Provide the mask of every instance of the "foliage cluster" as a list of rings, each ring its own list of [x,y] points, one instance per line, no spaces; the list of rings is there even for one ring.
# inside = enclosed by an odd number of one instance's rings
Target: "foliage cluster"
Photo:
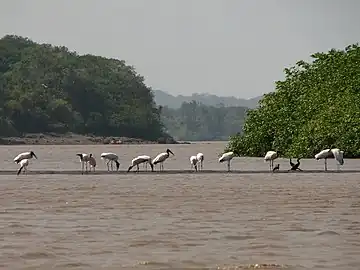
[[[360,48],[357,43],[347,47],[343,50],[337,50],[333,49],[326,53],[316,53],[311,56],[313,60],[309,63],[300,60],[294,67],[285,69],[285,81],[277,81],[275,91],[264,96],[258,108],[248,111],[242,135],[231,136],[227,150],[236,148],[242,155],[251,156],[263,156],[269,150],[276,150],[288,157],[314,157],[314,154],[326,148],[335,147],[342,149],[347,157],[358,157],[360,153]]]
[[[168,133],[175,137],[176,140],[189,140],[193,141],[208,140],[227,140],[230,135],[241,132],[243,125],[245,115],[247,108],[241,107],[207,106],[195,101],[190,102],[183,102],[179,109],[174,109],[167,107],[162,107],[161,117],[162,121],[167,129]]]
[[[144,84],[144,79],[130,66],[119,60],[90,55],[79,55],[75,52],[71,52],[65,47],[52,46],[48,44],[38,44],[26,38],[15,36],[5,36],[0,41],[0,136],[20,136],[25,133],[54,132],[59,133],[70,132],[103,136],[123,136],[153,140],[166,136],[160,118],[160,111],[154,102],[152,90]]]

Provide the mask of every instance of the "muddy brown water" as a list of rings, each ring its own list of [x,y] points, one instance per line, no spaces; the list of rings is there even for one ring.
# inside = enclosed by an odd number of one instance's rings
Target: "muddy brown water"
[[[218,174],[192,174],[50,175],[0,175],[0,245],[0,269],[241,269],[356,269],[360,269],[360,209],[359,174],[346,173],[282,174],[256,174],[238,175],[218,172]],[[119,154],[122,171],[127,168],[131,159],[141,153],[154,156],[168,147],[163,145],[103,145],[93,146],[2,146],[0,153],[0,170],[17,170],[18,166],[11,161],[20,152],[34,150],[39,159],[31,161],[29,170],[75,170],[81,168],[75,152],[91,152],[96,156],[99,169],[107,168],[99,158],[101,152],[111,151]],[[223,151],[225,143],[209,143],[204,142],[188,145],[168,145],[175,155],[164,164],[165,169],[190,169],[189,156],[203,151],[205,157],[204,169],[225,170],[227,165],[217,163],[218,154]],[[264,170],[269,166],[259,158],[236,158],[231,165],[233,169]],[[302,169],[323,169],[323,161],[303,160]],[[360,162],[356,160],[346,160],[342,170],[360,168]],[[280,168],[289,168],[288,160],[279,160]],[[335,162],[329,159],[329,169],[336,169]]]

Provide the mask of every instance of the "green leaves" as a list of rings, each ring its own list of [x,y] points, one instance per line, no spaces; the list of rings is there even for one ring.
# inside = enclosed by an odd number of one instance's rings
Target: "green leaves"
[[[131,66],[127,66],[124,61],[89,55],[80,56],[75,52],[71,52],[65,47],[57,47],[46,44],[40,45],[18,36],[6,36],[0,40],[0,105],[3,109],[0,113],[0,119],[4,125],[10,125],[15,130],[21,132],[64,132],[68,131],[108,136],[128,136],[154,140],[160,137],[169,137],[163,130],[159,111],[156,107],[151,89],[144,84],[144,80]],[[0,135],[5,135],[11,131],[0,130]]]
[[[179,109],[171,109],[167,107],[162,107],[161,117],[170,134],[179,140],[222,140],[228,138],[229,135],[234,134],[241,131],[242,129],[246,108],[242,107],[227,107],[221,106],[217,107],[211,106],[207,106],[203,104],[193,101],[191,102],[184,102]]]
[[[314,154],[331,145],[343,149],[347,157],[359,156],[360,148],[360,135],[359,130],[360,122],[360,49],[357,45],[349,45],[343,52],[333,49],[326,53],[317,53],[312,55],[313,63],[307,63],[299,60],[294,67],[285,68],[286,80],[277,82],[275,92],[266,94],[260,102],[260,107],[248,112],[242,135],[234,136],[230,138],[228,149],[237,149],[241,154],[251,156],[263,156],[265,152],[271,149],[277,149],[289,157],[313,157]]]

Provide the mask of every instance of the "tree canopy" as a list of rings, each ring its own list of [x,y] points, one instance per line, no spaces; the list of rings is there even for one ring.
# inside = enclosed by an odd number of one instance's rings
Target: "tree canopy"
[[[242,155],[251,156],[263,156],[269,150],[276,150],[288,157],[309,157],[313,158],[316,153],[326,148],[337,147],[344,151],[345,157],[358,157],[360,153],[360,47],[356,44],[347,47],[343,50],[331,50],[326,53],[316,53],[311,56],[313,60],[309,63],[301,60],[293,67],[285,69],[285,81],[278,81],[274,92],[265,95],[257,109],[248,110],[242,134],[230,137],[230,141],[227,150],[238,150]]]
[[[231,134],[234,134],[242,131],[245,113],[247,108],[243,107],[207,106],[195,101],[190,102],[183,102],[179,109],[174,109],[166,107],[162,107],[161,118],[168,132],[178,140],[189,140],[193,141],[206,140],[227,140]]]
[[[144,84],[144,79],[130,66],[126,65],[124,61],[91,55],[79,55],[75,52],[71,52],[65,47],[46,44],[38,44],[26,38],[15,36],[5,36],[0,41],[0,136],[18,136],[25,133],[54,132],[59,133],[70,132],[103,136],[123,136],[153,140],[168,136],[164,131],[160,116],[160,111],[154,102],[152,90]]]

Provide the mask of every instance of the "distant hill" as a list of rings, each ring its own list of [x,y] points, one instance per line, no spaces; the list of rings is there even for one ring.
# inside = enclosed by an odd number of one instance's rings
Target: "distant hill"
[[[154,98],[157,105],[165,106],[176,109],[180,108],[183,102],[190,102],[194,100],[201,103],[205,105],[218,107],[222,105],[226,107],[241,107],[254,108],[258,106],[258,103],[262,96],[255,97],[250,99],[244,99],[233,97],[221,97],[211,94],[200,94],[196,93],[189,96],[185,96],[181,95],[175,96],[160,90],[154,90]]]

